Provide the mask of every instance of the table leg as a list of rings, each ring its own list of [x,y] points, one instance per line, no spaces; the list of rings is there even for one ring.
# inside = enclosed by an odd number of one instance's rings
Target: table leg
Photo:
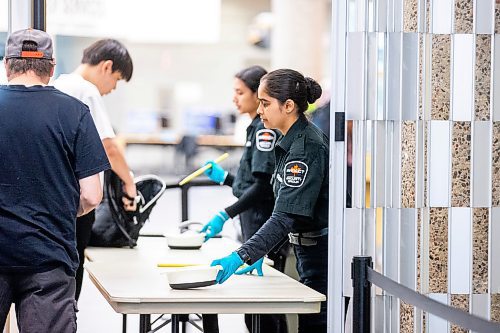
[[[140,314],[139,328],[139,332],[142,333],[146,333],[151,330],[151,326],[150,319],[151,318],[150,314]]]
[[[260,333],[260,314],[252,314],[252,333]]]
[[[126,333],[127,331],[127,314],[123,314],[122,317],[122,333]]]
[[[172,314],[171,317],[171,332],[174,333],[179,333],[179,315],[175,314]]]

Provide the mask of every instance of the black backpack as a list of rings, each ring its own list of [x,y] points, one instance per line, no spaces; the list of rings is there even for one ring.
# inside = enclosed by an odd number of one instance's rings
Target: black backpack
[[[132,212],[126,211],[123,206],[122,199],[124,196],[123,187],[123,183],[119,177],[111,170],[106,170],[104,176],[104,191],[103,200],[100,205],[96,208],[96,214],[95,221],[93,225],[89,245],[103,247],[119,247],[128,246],[132,248],[136,246],[140,230],[144,225],[148,219],[151,212],[157,201],[165,191],[166,185],[162,179],[154,175],[147,175],[138,177],[134,179],[140,200],[137,206],[136,211]]]

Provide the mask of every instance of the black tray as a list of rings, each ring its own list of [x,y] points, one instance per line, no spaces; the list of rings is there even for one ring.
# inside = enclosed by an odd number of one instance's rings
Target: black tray
[[[204,281],[198,282],[184,283],[174,284],[170,284],[170,287],[173,289],[188,289],[202,287],[210,286],[216,284],[216,281],[214,280],[210,280],[212,281]]]
[[[178,250],[197,250],[201,248],[201,244],[200,246],[173,246],[169,245],[167,246],[171,249]]]

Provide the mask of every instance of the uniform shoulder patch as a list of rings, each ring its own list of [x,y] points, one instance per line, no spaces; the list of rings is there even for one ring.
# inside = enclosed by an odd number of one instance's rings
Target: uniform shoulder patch
[[[267,129],[261,129],[256,132],[256,145],[258,150],[263,151],[272,151],[274,148],[277,139],[276,134],[274,131]]]
[[[302,186],[306,177],[308,170],[308,165],[302,162],[298,161],[292,161],[285,164],[284,170],[284,182],[287,186],[292,187],[298,187]]]

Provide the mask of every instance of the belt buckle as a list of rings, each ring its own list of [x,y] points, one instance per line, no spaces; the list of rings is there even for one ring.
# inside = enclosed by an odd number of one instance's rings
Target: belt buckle
[[[305,246],[312,246],[317,245],[317,241],[311,238],[303,237],[299,233],[296,235],[292,233],[290,233],[288,234],[289,238],[289,242],[294,245]]]

